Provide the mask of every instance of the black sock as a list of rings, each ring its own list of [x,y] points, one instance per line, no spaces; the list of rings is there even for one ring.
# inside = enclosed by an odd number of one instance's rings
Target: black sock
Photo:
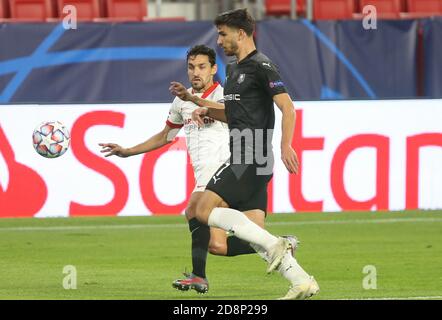
[[[227,238],[227,252],[226,256],[235,256],[239,255],[256,253],[256,251],[251,247],[249,243],[241,239],[240,239],[235,236],[231,236]]]
[[[206,274],[205,274],[207,255],[210,237],[210,228],[206,225],[199,222],[196,218],[193,218],[188,221],[192,239],[192,251],[191,249],[192,257],[192,265],[193,269],[192,273],[199,277],[206,278]]]

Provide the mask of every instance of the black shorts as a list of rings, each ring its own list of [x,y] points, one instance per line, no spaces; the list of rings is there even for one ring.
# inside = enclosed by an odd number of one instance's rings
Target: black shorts
[[[236,164],[224,163],[217,171],[206,186],[206,190],[211,190],[217,194],[228,204],[230,208],[241,211],[245,211],[257,209],[263,210],[265,213],[267,210],[267,187],[273,175],[274,174],[263,175],[257,174],[258,166],[251,164]]]

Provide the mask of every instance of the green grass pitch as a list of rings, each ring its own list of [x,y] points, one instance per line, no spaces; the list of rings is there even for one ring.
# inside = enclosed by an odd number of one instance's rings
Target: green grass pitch
[[[210,289],[207,295],[198,295],[195,291],[181,292],[172,288],[171,283],[186,269],[191,270],[190,249],[190,235],[183,216],[164,217],[123,217],[36,219],[0,219],[0,299],[244,299],[275,299],[285,294],[289,284],[276,273],[269,275],[265,274],[266,264],[256,255],[233,257],[221,257],[209,255],[207,267]],[[301,243],[296,257],[299,263],[317,279],[322,292],[313,299],[352,299],[385,298],[442,299],[442,211],[421,211],[415,212],[309,213],[297,214],[272,214],[267,219],[267,229],[274,234],[293,234],[299,237]],[[67,265],[75,266],[77,274],[77,288],[69,290],[63,289],[63,279],[68,275],[63,273],[63,268]],[[363,267],[370,264],[376,268],[376,289],[363,289],[363,281],[367,274],[363,273]]]

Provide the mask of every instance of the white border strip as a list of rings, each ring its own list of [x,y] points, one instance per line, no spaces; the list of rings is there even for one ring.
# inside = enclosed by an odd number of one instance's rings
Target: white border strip
[[[147,224],[138,224],[94,225],[90,226],[86,225],[80,226],[48,226],[8,227],[0,228],[0,232],[11,231],[64,231],[87,230],[102,230],[125,229],[173,228],[187,228],[187,224],[182,223],[168,224]],[[266,223],[266,226],[282,226],[319,225],[332,225],[336,224],[340,225],[357,224],[365,224],[411,223],[428,222],[432,223],[437,222],[442,222],[442,218],[392,218],[390,219],[375,219],[353,220],[346,221],[344,220],[316,221],[300,221],[272,222]]]

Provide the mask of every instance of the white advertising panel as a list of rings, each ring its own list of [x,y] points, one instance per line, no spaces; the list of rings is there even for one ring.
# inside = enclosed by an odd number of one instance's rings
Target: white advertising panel
[[[113,142],[128,147],[144,141],[164,128],[169,109],[169,104],[104,104],[96,105],[0,105],[0,217],[58,217],[100,215],[129,215],[182,214],[193,187],[193,173],[188,160],[183,131],[179,133],[176,142],[150,153],[127,158],[103,157],[98,142]],[[276,212],[428,209],[442,209],[442,100],[384,100],[380,101],[342,101],[296,102],[297,120],[293,143],[301,163],[299,175],[290,175],[280,160],[281,114],[276,107],[276,122],[273,142],[275,155],[274,177],[269,187],[269,211]],[[55,159],[43,158],[32,147],[32,132],[39,122],[57,119],[68,127],[71,134],[71,146],[63,156]]]

